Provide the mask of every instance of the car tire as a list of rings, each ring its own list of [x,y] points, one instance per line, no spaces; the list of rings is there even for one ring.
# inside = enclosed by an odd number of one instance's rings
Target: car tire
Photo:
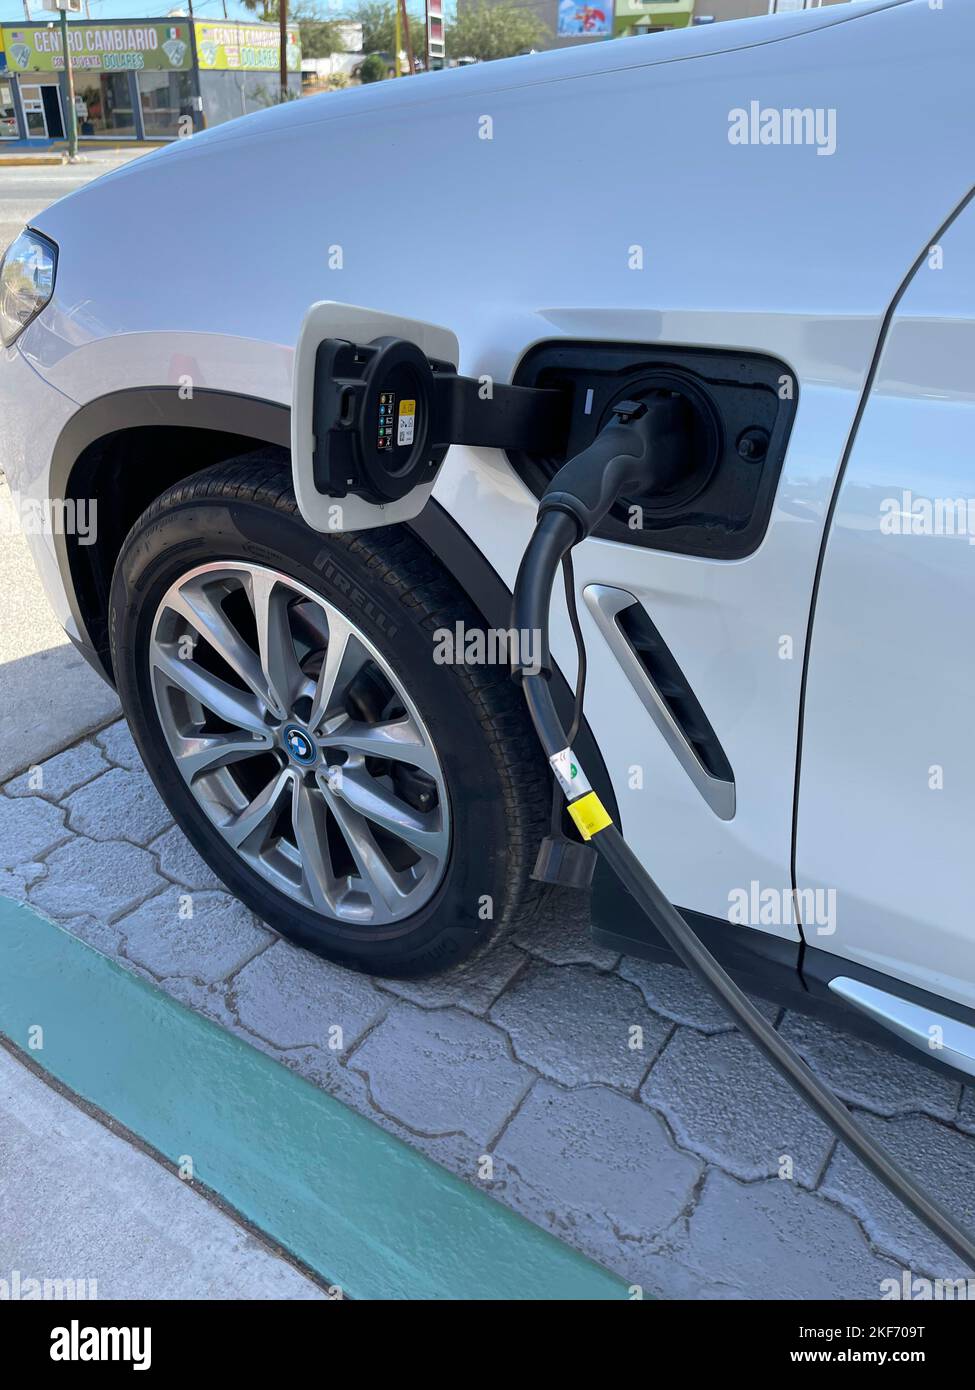
[[[530,876],[540,838],[547,833],[551,800],[550,778],[517,688],[505,666],[435,664],[435,632],[458,623],[481,629],[485,621],[436,558],[404,526],[324,536],[308,527],[298,511],[288,469],[278,458],[259,453],[211,467],[168,489],[142,514],[131,530],[117,559],[110,598],[111,653],[118,690],[137,747],[163,800],[195,849],[227,887],[277,933],[324,957],[367,973],[402,977],[443,969],[536,914],[543,890]],[[180,630],[184,592],[213,609],[233,604],[242,628],[248,620],[238,588],[249,595],[270,584],[290,637],[299,620],[308,628],[327,610],[327,639],[317,659],[309,647],[300,672],[310,690],[325,664],[330,634],[348,620],[358,655],[371,651],[338,713],[315,728],[360,729],[369,699],[413,727],[432,743],[443,786],[426,772],[351,750],[345,784],[362,800],[362,782],[384,795],[435,803],[423,824],[449,825],[449,849],[440,857],[435,891],[413,912],[396,920],[369,922],[361,914],[390,911],[354,858],[355,840],[340,833],[350,809],[333,795],[322,811],[332,780],[341,788],[343,776],[321,759],[341,756],[289,726],[285,746],[277,713],[269,725],[272,750],[202,772],[192,784],[180,769],[192,734],[210,757],[217,740],[236,737],[206,706],[169,679],[176,631],[208,683],[217,671],[225,686],[238,684],[250,718],[253,694],[192,626]],[[261,776],[284,783],[278,820],[234,845],[251,806],[232,810],[249,796],[259,767]],[[384,828],[355,811],[360,838],[374,847],[382,836],[397,864],[417,853],[417,862],[395,870],[397,882],[429,884],[425,867],[435,859],[389,836]],[[296,829],[303,799],[318,806],[318,837],[301,839]],[[312,771],[288,762],[310,742],[319,760]],[[381,711],[367,732],[370,739],[393,728]],[[317,887],[307,863],[324,863]],[[299,658],[304,643],[294,638],[290,655]],[[326,864],[346,856],[344,869]],[[377,879],[386,892],[388,872]]]

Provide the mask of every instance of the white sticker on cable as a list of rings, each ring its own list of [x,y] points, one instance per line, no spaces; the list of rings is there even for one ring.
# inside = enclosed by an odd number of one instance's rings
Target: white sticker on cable
[[[404,446],[412,445],[415,433],[416,407],[416,401],[412,399],[400,401],[397,420],[397,446]]]
[[[592,791],[591,785],[571,749],[567,747],[549,758],[549,762],[562,789],[570,801]]]

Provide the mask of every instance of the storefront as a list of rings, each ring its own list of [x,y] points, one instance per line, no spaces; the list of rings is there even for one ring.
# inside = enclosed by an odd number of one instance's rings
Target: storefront
[[[617,37],[652,33],[689,26],[692,22],[695,9],[695,0],[616,0],[613,33]],[[704,9],[710,8],[706,3]]]
[[[6,57],[3,42],[2,30],[0,30],[0,139],[17,138],[19,133],[16,115],[13,102],[13,85],[6,72]]]
[[[169,140],[276,103],[279,97],[279,28],[272,24],[170,20],[162,23],[131,20],[68,23],[68,41],[74,84],[78,135],[83,140]],[[63,139],[66,132],[63,52],[59,28],[54,24],[34,23],[0,27],[0,138]],[[297,26],[289,28],[286,54],[289,93],[300,96],[300,42]]]

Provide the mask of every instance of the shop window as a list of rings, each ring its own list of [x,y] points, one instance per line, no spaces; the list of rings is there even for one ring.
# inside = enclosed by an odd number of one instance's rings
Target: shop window
[[[35,82],[20,81],[20,94],[28,138],[61,139],[65,135],[59,86],[57,77],[39,77]]]
[[[12,88],[9,83],[0,81],[0,138],[16,138],[18,134],[17,123],[13,103]]]
[[[193,133],[192,107],[193,89],[192,74],[187,72],[172,73],[143,71],[138,74],[137,79],[145,133],[148,138],[176,137],[181,133],[180,122],[183,118],[183,133]]]
[[[81,137],[135,137],[135,124],[128,74],[82,75],[75,71],[78,130]]]
[[[279,77],[277,71],[259,71],[255,72],[229,71],[225,72],[200,72],[200,85],[207,125],[212,126],[277,104],[280,96]],[[290,73],[288,80],[289,90],[297,97],[301,91],[301,77],[299,73]]]

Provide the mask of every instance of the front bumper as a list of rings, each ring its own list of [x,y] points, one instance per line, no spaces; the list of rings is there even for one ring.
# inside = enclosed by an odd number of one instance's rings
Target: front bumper
[[[62,626],[75,643],[81,645],[81,635],[71,612],[64,556],[63,530],[72,524],[70,509],[60,508],[61,498],[50,498],[50,471],[54,448],[64,426],[78,408],[76,403],[45,381],[26,361],[16,341],[10,348],[0,349],[0,465],[11,490],[15,518],[24,532],[46,596]]]

